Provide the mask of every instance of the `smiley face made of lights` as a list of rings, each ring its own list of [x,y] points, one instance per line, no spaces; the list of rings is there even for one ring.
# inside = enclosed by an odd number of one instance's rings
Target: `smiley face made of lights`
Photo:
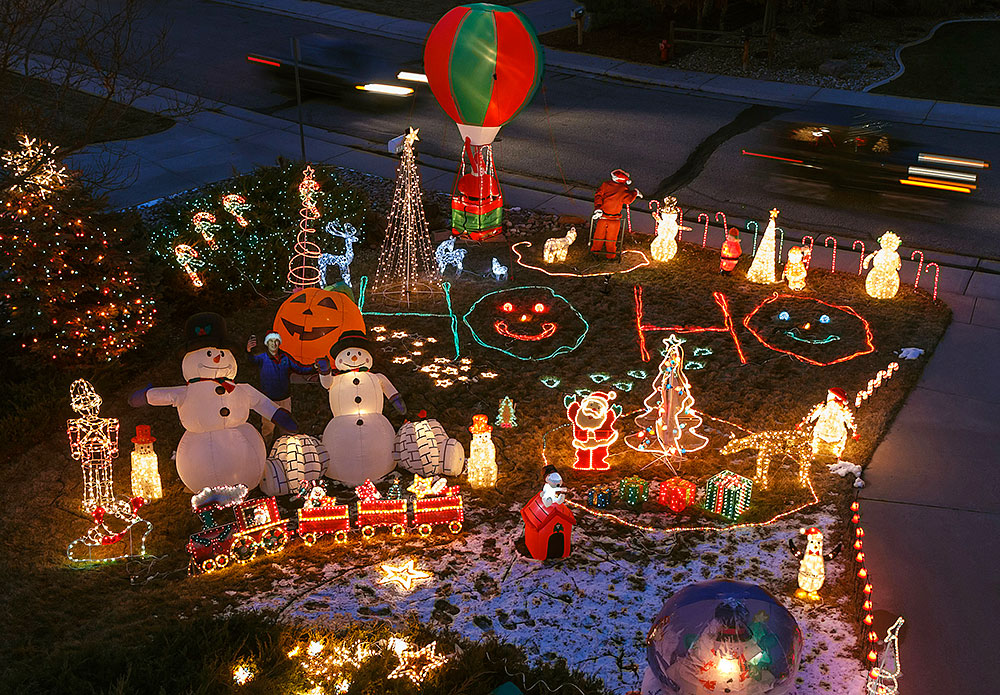
[[[875,351],[870,323],[849,306],[837,305],[809,297],[776,294],[760,303],[743,321],[744,326],[767,348],[791,356],[800,361],[817,366],[827,366],[847,361]]]
[[[540,361],[573,351],[582,343],[589,329],[589,325],[580,313],[562,296],[544,286],[528,286],[498,290],[487,294],[475,302],[462,318],[479,344],[518,359]]]

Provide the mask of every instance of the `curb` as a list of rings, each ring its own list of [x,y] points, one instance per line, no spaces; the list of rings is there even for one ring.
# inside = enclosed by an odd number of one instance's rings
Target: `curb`
[[[932,28],[928,34],[924,37],[900,46],[895,50],[894,55],[898,68],[896,72],[889,77],[885,78],[863,88],[862,92],[869,92],[874,89],[889,83],[897,79],[904,74],[905,70],[904,64],[901,58],[901,54],[904,49],[916,46],[930,40],[942,26],[956,23],[1000,21],[1000,18],[967,18],[948,20],[943,21]]]

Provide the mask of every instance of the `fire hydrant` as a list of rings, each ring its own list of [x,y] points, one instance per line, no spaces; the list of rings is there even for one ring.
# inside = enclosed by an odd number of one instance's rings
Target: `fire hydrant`
[[[661,62],[667,63],[670,57],[671,45],[667,39],[663,39],[659,44],[660,58]]]

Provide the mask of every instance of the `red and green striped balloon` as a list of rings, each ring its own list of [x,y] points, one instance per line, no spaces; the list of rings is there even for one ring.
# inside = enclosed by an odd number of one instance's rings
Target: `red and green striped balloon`
[[[495,128],[509,122],[532,98],[540,82],[543,70],[543,52],[529,21],[519,12],[510,8],[491,4],[477,3],[453,8],[439,20],[430,33],[425,46],[424,65],[429,85],[436,99],[449,116],[459,124]]]

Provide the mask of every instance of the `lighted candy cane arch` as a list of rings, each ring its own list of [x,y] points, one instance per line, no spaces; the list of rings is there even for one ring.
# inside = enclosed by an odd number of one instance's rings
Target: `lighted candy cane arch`
[[[814,245],[814,237],[810,235],[802,236],[801,245],[806,246],[806,241],[808,238],[808,254],[805,258],[805,265],[808,270],[811,263],[812,253]]]
[[[303,178],[298,188],[299,194],[302,202],[300,227],[294,248],[295,253],[289,260],[288,282],[297,290],[306,287],[319,286],[321,274],[318,265],[322,250],[309,236],[317,231],[311,226],[313,220],[319,219],[319,213],[315,203],[314,196],[321,188],[315,180],[313,167],[307,165],[303,172]]]
[[[228,194],[222,197],[222,204],[225,210],[233,216],[241,227],[246,227],[249,223],[243,215],[250,207],[243,196],[238,194]]]
[[[199,258],[196,250],[188,244],[179,244],[174,249],[175,256],[177,261],[190,278],[194,287],[201,288],[204,284],[197,272],[196,269],[203,266],[204,262]]]
[[[936,300],[938,291],[939,274],[940,270],[939,265],[935,262],[931,262],[926,264],[924,271],[929,271],[931,266],[934,266],[935,270],[934,281],[934,287],[932,297],[933,300]]]
[[[858,275],[861,276],[863,272],[863,263],[865,256],[865,243],[861,240],[857,240],[852,243],[852,251],[856,249],[857,245],[860,244],[861,248],[859,260]]]
[[[206,212],[198,212],[193,217],[192,222],[196,232],[198,232],[211,247],[215,246],[214,230],[218,228],[216,224],[216,219],[213,214]]]
[[[921,275],[923,267],[924,261],[924,255],[922,251],[918,250],[914,250],[911,254],[910,261],[914,260],[914,257],[917,253],[920,256],[914,282],[914,289],[917,289]]]
[[[707,246],[707,237],[709,228],[710,216],[706,213],[700,213],[698,217],[699,222],[701,222],[704,216],[704,224],[703,247]]]
[[[832,236],[828,236],[824,238],[824,247],[830,248],[828,242],[831,241],[833,242],[832,247],[832,259],[831,272],[836,272],[837,239]]]
[[[728,228],[727,218],[724,212],[720,211],[716,211],[714,218],[717,223],[721,214],[722,220],[723,242],[725,241]],[[707,234],[706,236],[706,244],[707,242]],[[705,244],[702,245],[705,246]]]

